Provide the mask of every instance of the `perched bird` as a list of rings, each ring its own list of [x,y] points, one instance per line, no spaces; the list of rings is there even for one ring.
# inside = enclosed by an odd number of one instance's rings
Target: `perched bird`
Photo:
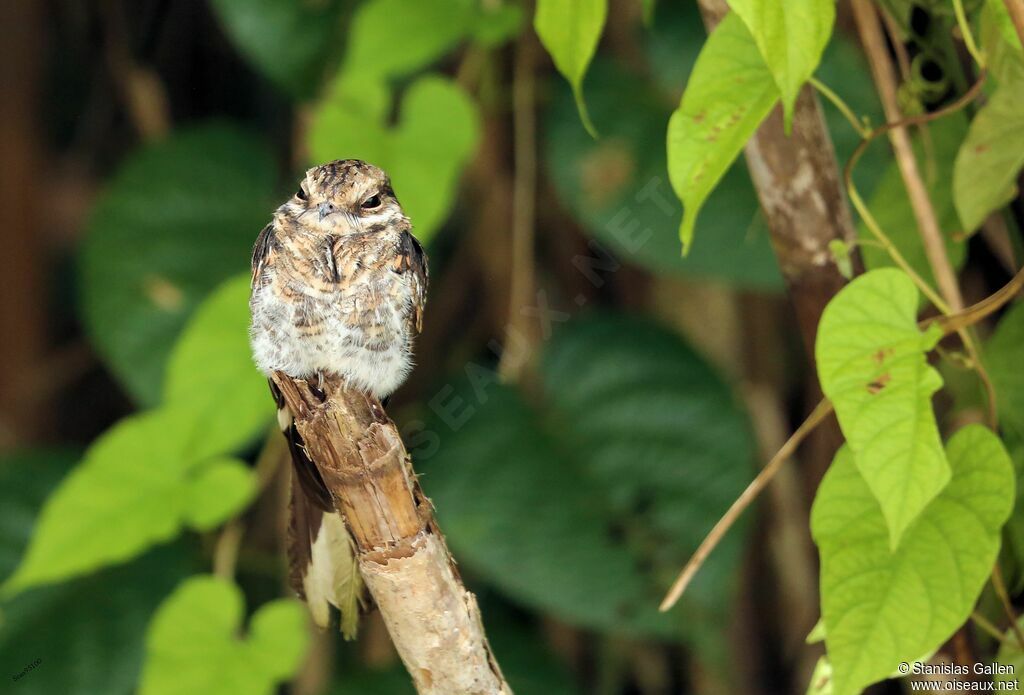
[[[349,385],[384,401],[406,378],[413,364],[413,340],[421,332],[428,277],[426,258],[383,170],[359,160],[338,160],[308,170],[297,192],[276,210],[272,221],[259,234],[252,254],[251,317],[250,337],[255,363],[269,377],[275,370],[308,381],[315,386],[325,374],[338,375]],[[293,463],[289,556],[291,585],[308,603],[315,622],[325,628],[329,619],[329,603],[342,611],[342,631],[354,635],[361,586],[352,558],[351,539],[314,463],[308,457],[290,412],[271,380],[271,388],[278,405],[278,421],[288,441]]]

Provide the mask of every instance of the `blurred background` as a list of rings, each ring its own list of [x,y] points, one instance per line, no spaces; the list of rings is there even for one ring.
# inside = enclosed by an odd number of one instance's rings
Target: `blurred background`
[[[236,541],[232,577],[249,611],[284,594],[283,514],[288,470],[265,444],[274,412],[245,350],[247,275],[252,244],[274,208],[292,194],[306,167],[336,158],[364,158],[387,170],[429,256],[432,281],[417,368],[390,404],[468,586],[480,596],[486,629],[515,692],[614,694],[803,692],[821,647],[803,643],[817,619],[816,556],[807,530],[809,501],[833,450],[827,431],[809,444],[720,546],[678,607],[660,615],[655,607],[692,550],[818,399],[806,354],[750,180],[741,160],[702,210],[690,256],[679,249],[681,208],[667,181],[665,131],[706,33],[694,2],[612,0],[602,42],[584,83],[584,95],[599,136],[593,140],[581,124],[569,85],[558,75],[531,28],[532,7],[509,0],[7,0],[0,5],[0,577],[14,571],[45,499],[109,428],[170,398],[167,367],[185,330],[200,338],[230,331],[231,361],[209,365],[208,384],[227,403],[242,402],[245,432],[231,453],[258,471],[259,488],[217,523],[191,523],[156,534],[157,538],[73,578],[23,593],[3,606],[0,618],[0,692],[117,694],[135,692],[144,663],[149,623],[162,602],[185,579],[217,565],[225,520]],[[287,685],[275,686],[299,694],[411,693],[411,686],[376,612],[364,617],[358,642],[344,643],[337,634],[310,634],[309,646]],[[881,121],[872,83],[841,2],[836,33],[818,76],[841,93],[857,112]],[[917,60],[908,104],[941,100],[954,80],[939,53]],[[981,241],[963,278],[967,295],[980,295],[999,259]],[[860,189],[870,193],[890,166],[885,146],[871,148],[857,170]],[[859,137],[832,108],[825,109],[840,162],[846,161]],[[137,471],[165,460],[159,436],[114,462]],[[948,37],[947,15],[919,10],[911,16],[918,35]],[[98,533],[122,533],[137,517],[112,514]],[[961,138],[934,137],[934,147],[957,148]],[[237,411],[227,404],[218,412],[231,428]],[[905,202],[888,199],[891,215],[906,214]],[[14,683],[11,678],[39,659],[39,665]]]

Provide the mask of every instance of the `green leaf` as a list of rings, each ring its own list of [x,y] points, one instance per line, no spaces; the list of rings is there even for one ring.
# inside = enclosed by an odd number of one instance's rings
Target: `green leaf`
[[[760,290],[782,290],[782,281],[753,188],[742,161],[733,166],[707,201],[697,227],[702,240],[685,258],[679,254],[678,223],[683,211],[665,175],[667,159],[664,143],[651,138],[649,133],[661,131],[672,110],[663,97],[639,75],[614,62],[596,59],[588,76],[589,106],[593,115],[607,125],[600,140],[595,141],[579,128],[575,105],[567,90],[555,95],[545,115],[544,157],[549,179],[562,202],[594,240],[586,253],[573,261],[582,272],[601,281],[609,277],[609,261],[601,251],[605,249],[623,262],[637,265],[656,273],[711,279]]]
[[[1000,673],[994,674],[993,680],[998,684],[1006,682],[1005,691],[1019,690],[1019,683],[1020,675],[1024,670],[1024,652],[1018,639],[1016,631],[1011,628],[1004,633],[1004,638],[999,647],[995,660],[998,664],[1011,667],[1012,671],[1004,674]],[[1024,628],[1024,620],[1017,618],[1018,627]],[[1012,680],[1013,685],[1009,685]]]
[[[209,455],[202,432],[203,424],[187,406],[154,410],[122,420],[93,443],[83,458],[47,500],[40,517],[31,543],[20,566],[2,587],[3,594],[8,596],[35,585],[55,582],[129,559],[154,545],[176,537],[188,517],[196,518],[207,528],[239,510],[237,506],[251,498],[252,481],[244,482],[234,473],[230,488],[223,471],[213,476],[193,476],[193,472]],[[220,502],[217,508],[200,512],[194,505],[197,499],[209,500],[214,490],[233,503]],[[215,487],[213,491],[204,490],[205,484]]]
[[[184,518],[191,527],[200,531],[212,530],[224,520],[233,516],[253,500],[258,490],[256,478],[249,466],[241,460],[229,458],[218,458],[205,463],[186,480],[184,492]]]
[[[385,100],[379,90],[368,99],[362,93],[353,94],[354,83],[341,80],[316,114],[310,130],[308,144],[312,157],[318,161],[352,157],[367,160],[387,170],[391,176],[395,190],[412,222],[421,241],[428,242],[451,211],[460,174],[479,141],[479,116],[475,105],[463,89],[451,80],[435,76],[419,78],[406,92],[402,105],[401,119],[397,126],[387,129],[384,119]]]
[[[833,669],[833,684],[836,695],[858,693],[868,684],[890,676],[901,661],[911,662],[939,646],[968,618],[998,555],[1001,527],[1009,514],[1014,494],[1013,469],[999,438],[980,425],[968,425],[957,432],[948,443],[947,453],[953,473],[951,482],[906,530],[904,541],[896,553],[891,553],[886,520],[871,490],[858,470],[849,447],[841,449],[819,488],[812,510],[812,531],[821,555],[822,609],[827,631],[826,644]]]
[[[324,76],[325,64],[334,63],[336,48],[341,38],[341,15],[346,3],[342,0],[211,0],[211,4],[228,35],[244,57],[286,93],[300,98],[312,96]]]
[[[256,235],[269,218],[275,171],[271,155],[260,141],[225,125],[208,125],[177,133],[136,153],[123,164],[92,211],[80,257],[84,319],[91,338],[115,374],[138,400],[152,406],[159,398],[165,364],[175,338],[194,308],[222,280],[246,269]]]
[[[817,68],[831,35],[835,18],[835,0],[788,0],[782,3],[775,0],[731,0],[730,6],[746,25],[753,37],[772,75],[782,97],[787,133],[791,128],[793,109],[800,90]]]
[[[501,3],[481,3],[477,4],[478,12],[472,31],[474,39],[483,46],[490,48],[495,48],[517,36],[521,28],[524,17],[523,8],[518,4],[511,2]]]
[[[749,480],[753,446],[747,423],[727,387],[701,357],[676,337],[650,322],[622,316],[600,315],[568,323],[554,338],[543,357],[544,408],[533,412],[515,391],[492,382],[494,376],[478,367],[469,372],[469,386],[442,393],[428,429],[438,435],[442,446],[435,457],[413,450],[427,492],[436,503],[441,523],[461,562],[516,600],[576,624],[603,630],[667,637],[688,636],[700,646],[715,648],[716,629],[729,615],[742,534],[729,535],[699,575],[678,612],[657,614],[656,602],[678,568]]]
[[[779,92],[749,32],[739,17],[731,13],[719,24],[708,38],[696,63],[679,106],[669,121],[667,143],[670,181],[685,209],[680,234],[684,254],[689,250],[697,217],[701,207],[757,128],[779,99]]]
[[[989,13],[989,17],[993,22],[1006,46],[1019,53],[1023,50],[1019,36],[1016,31],[1015,27],[1003,0],[985,0],[983,11],[985,13]]]
[[[252,616],[249,639],[238,639],[237,634],[243,615],[243,597],[238,588],[224,580],[210,576],[197,576],[186,581],[161,605],[149,627],[146,643],[147,654],[139,695],[187,695],[216,692],[221,695],[271,695],[277,684],[297,672],[308,646],[305,609],[298,600],[280,599],[264,605]]]
[[[832,400],[840,424],[862,476],[879,501],[889,527],[891,547],[896,549],[905,530],[949,481],[950,475],[930,399],[943,383],[938,373],[928,365],[925,353],[934,347],[942,333],[936,329],[921,333],[915,324],[919,293],[907,275],[893,268],[867,272],[846,286],[826,306],[819,325],[816,347],[817,370],[825,395]]]
[[[583,95],[583,81],[600,39],[607,13],[607,0],[538,0],[535,10],[534,29],[559,71],[571,85],[580,118],[587,132],[593,137],[597,138],[597,133],[588,113]]]
[[[172,547],[157,550],[124,567],[108,570],[92,577],[32,591],[3,603],[0,621],[0,673],[11,679],[37,660],[41,663],[12,685],[10,691],[23,695],[96,695],[129,695],[134,692],[142,659],[142,644],[146,624],[157,604],[190,569],[182,547]],[[34,521],[46,497],[77,457],[73,453],[57,451],[31,451],[9,455],[0,460],[0,580],[13,571],[32,535]]]
[[[832,667],[827,657],[821,656],[817,661],[809,682],[805,695],[833,695],[832,676]]]
[[[1002,430],[1014,444],[1024,443],[1024,370],[1021,369],[1022,349],[1024,345],[1024,304],[1017,303],[1011,306],[1001,318],[994,332],[986,343],[984,351],[984,362],[996,392],[1000,426]]]
[[[953,161],[967,131],[966,121],[958,115],[953,115],[927,125],[928,147],[922,146],[922,140],[915,140],[916,152],[925,174],[927,189],[939,223],[948,256],[954,268],[959,269],[966,259],[967,243],[952,199]],[[892,161],[886,169],[867,204],[878,223],[914,270],[934,286],[935,280],[902,177],[896,164]],[[859,238],[868,242],[861,245],[860,249],[865,266],[871,270],[896,266],[886,250],[876,244],[874,236],[862,222],[859,226]]]
[[[421,0],[411,3],[406,0],[370,0],[359,7],[352,20],[349,44],[342,70],[346,73],[381,79],[402,76],[429,64],[451,49],[475,26],[474,3],[464,0]]]
[[[1000,86],[971,122],[967,137],[960,149],[954,165],[953,191],[955,204],[965,230],[972,231],[978,228],[989,214],[1004,206],[1016,196],[1018,175],[1024,163],[1024,139],[1019,137],[1024,125],[1024,92],[1019,84],[1008,83]]]
[[[204,440],[203,449],[213,454],[233,451],[248,443],[267,426],[273,415],[273,408],[266,381],[253,364],[248,338],[249,315],[248,304],[250,279],[249,274],[243,274],[227,281],[214,291],[196,311],[179,338],[169,359],[164,390],[164,404],[188,407],[202,426],[199,431]]]
[[[1024,79],[1024,55],[1018,35],[1003,0],[986,0],[981,12],[979,38],[981,47],[986,59],[989,72],[994,75],[998,84],[1009,83],[1020,84]]]

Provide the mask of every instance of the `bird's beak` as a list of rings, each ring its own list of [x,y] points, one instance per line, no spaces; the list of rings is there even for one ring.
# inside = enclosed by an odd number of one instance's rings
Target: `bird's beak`
[[[321,222],[326,216],[334,212],[334,206],[331,204],[326,202],[322,203],[318,206],[318,218]]]

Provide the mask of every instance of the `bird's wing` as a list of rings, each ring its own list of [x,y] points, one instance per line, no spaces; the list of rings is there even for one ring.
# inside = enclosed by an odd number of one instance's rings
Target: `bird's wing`
[[[411,318],[411,323],[417,334],[422,333],[423,317],[429,280],[428,262],[427,257],[420,244],[410,232],[406,231],[402,233],[394,270],[399,273],[411,273],[413,282],[413,292]]]
[[[360,606],[363,602],[363,588],[356,562],[351,538],[318,469],[309,457],[287,405],[272,380],[269,385],[278,407],[278,422],[287,441],[292,463],[292,474],[287,541],[290,585],[307,603],[315,623],[322,628],[327,628],[330,618],[329,604],[335,606],[341,613],[340,627],[346,639],[355,638]]]
[[[263,228],[259,234],[254,245],[251,261],[251,286],[255,287],[258,279],[265,268],[272,263],[273,257],[278,247],[278,243],[274,231],[274,224],[270,223]]]

